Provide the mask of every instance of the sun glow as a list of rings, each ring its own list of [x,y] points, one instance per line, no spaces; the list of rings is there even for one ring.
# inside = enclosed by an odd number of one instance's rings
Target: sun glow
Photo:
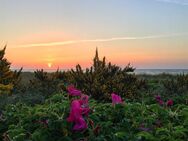
[[[52,63],[49,63],[47,64],[50,69],[52,67]]]

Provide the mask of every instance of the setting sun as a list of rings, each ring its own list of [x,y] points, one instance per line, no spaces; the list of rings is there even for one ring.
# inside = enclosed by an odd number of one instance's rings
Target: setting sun
[[[48,67],[51,68],[52,67],[52,63],[48,63]]]

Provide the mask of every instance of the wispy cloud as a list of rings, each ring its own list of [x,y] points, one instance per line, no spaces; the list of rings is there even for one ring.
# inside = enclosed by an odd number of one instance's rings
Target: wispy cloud
[[[187,1],[183,0],[155,0],[155,1],[168,3],[181,5],[184,6],[188,6],[188,1],[186,0]]]
[[[142,40],[149,39],[166,38],[175,37],[179,36],[183,36],[188,35],[188,33],[174,33],[176,34],[164,35],[156,35],[148,36],[132,37],[118,37],[108,38],[94,39],[78,40],[72,40],[66,41],[54,42],[38,43],[29,44],[19,45],[14,48],[22,48],[39,47],[56,46],[61,46],[73,44],[80,43],[98,42],[108,42],[112,41],[127,40]]]

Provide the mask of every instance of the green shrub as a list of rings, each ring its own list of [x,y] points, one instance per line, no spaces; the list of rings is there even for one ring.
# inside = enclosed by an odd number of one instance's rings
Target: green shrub
[[[174,77],[170,77],[172,78],[163,81],[163,83],[166,93],[171,94],[180,94],[188,91],[188,74],[181,74]]]
[[[115,65],[112,65],[110,62],[107,64],[104,56],[103,60],[99,60],[98,53],[96,49],[96,54],[93,60],[93,64],[90,68],[86,68],[85,72],[81,67],[80,65],[77,65],[75,70],[68,71],[65,75],[65,81],[70,84],[71,83],[75,84],[75,85],[85,93],[92,96],[92,98],[96,99],[97,100],[102,100],[109,101],[111,97],[110,94],[113,92],[117,93],[123,97],[124,99],[125,97],[129,99],[134,100],[140,97],[138,91],[139,90],[143,88],[145,88],[146,84],[144,80],[139,80],[135,74],[133,73],[135,69],[129,64],[124,68],[123,69]]]
[[[152,140],[156,141],[165,140],[169,141],[172,140],[180,140],[185,141],[188,137],[188,109],[186,105],[180,104],[174,105],[170,108],[171,107],[163,107],[157,104],[146,105],[143,103],[127,103],[115,105],[114,106],[110,103],[101,103],[94,100],[90,98],[89,104],[92,108],[91,112],[87,118],[88,129],[81,132],[76,132],[72,131],[72,124],[67,122],[66,119],[69,115],[70,103],[67,98],[65,94],[58,94],[47,99],[45,103],[41,105],[36,105],[32,107],[24,104],[10,105],[7,106],[0,121],[0,130],[1,140],[9,138],[9,140],[14,141],[47,141],[45,140],[54,141],[59,141],[64,140],[71,141],[75,140],[98,141],[114,140],[118,141],[131,140],[136,140],[140,141],[143,140],[148,141]]]
[[[10,94],[15,90],[17,85],[19,84],[20,78],[20,74],[22,70],[22,68],[18,71],[13,71],[10,69],[11,63],[4,57],[6,48],[6,47],[5,45],[4,49],[0,50],[0,95],[5,94]]]

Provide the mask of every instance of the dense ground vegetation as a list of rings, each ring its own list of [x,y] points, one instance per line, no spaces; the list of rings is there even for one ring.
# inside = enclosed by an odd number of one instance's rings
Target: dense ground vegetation
[[[111,140],[118,141],[148,141],[152,140],[157,141],[182,141],[187,140],[188,136],[188,74],[184,74],[172,75],[168,74],[150,75],[136,75],[134,72],[135,69],[129,63],[124,69],[110,63],[106,63],[105,57],[100,61],[97,50],[93,60],[93,64],[90,68],[82,69],[79,64],[73,69],[66,71],[59,71],[48,73],[43,70],[37,70],[33,73],[17,71],[14,72],[10,70],[10,63],[4,58],[5,48],[0,51],[0,136],[0,140],[7,141],[58,141],[79,140],[88,141],[92,140],[105,141]],[[75,90],[78,94],[82,93],[89,96],[88,105],[89,109],[88,114],[80,115],[87,124],[87,128],[77,131],[73,130],[74,123],[66,121],[70,114],[73,101],[80,99],[80,96],[71,96],[68,87],[73,84],[79,90]],[[123,99],[123,103],[116,104],[112,104],[111,93],[116,93]]]
[[[50,98],[46,100],[44,104],[36,105],[32,107],[20,103],[16,105],[8,105],[4,113],[3,118],[0,123],[0,130],[3,135],[4,139],[10,140],[21,141],[25,140],[42,141],[50,140],[54,141],[67,140],[97,140],[101,141],[106,140],[149,140],[170,140],[186,140],[188,137],[188,107],[183,104],[177,104],[171,107],[161,106],[156,103],[148,105],[141,103],[126,103],[123,105],[119,104],[114,106],[110,103],[101,103],[94,100],[90,100],[89,104],[92,110],[86,118],[88,124],[88,128],[80,132],[78,131],[72,131],[72,124],[68,123],[66,119],[69,113],[70,101],[64,97],[68,94],[64,93],[65,94],[60,94],[54,95]]]

